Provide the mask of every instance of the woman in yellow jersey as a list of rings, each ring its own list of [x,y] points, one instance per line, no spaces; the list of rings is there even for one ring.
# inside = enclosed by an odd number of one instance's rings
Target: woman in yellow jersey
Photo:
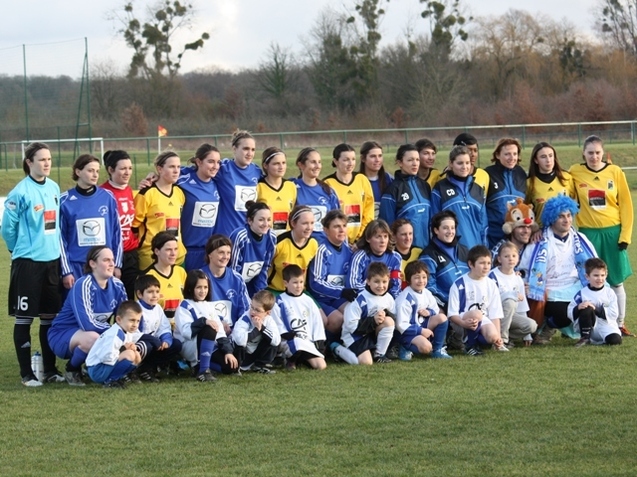
[[[171,232],[177,241],[178,251],[176,262],[179,266],[183,263],[186,251],[181,239],[181,229],[180,222],[182,209],[185,203],[185,196],[182,190],[175,184],[180,174],[180,159],[175,151],[167,151],[159,154],[155,160],[155,165],[158,178],[150,187],[140,190],[134,200],[135,208],[135,215],[132,227],[133,232],[139,236],[139,264],[140,270],[145,270],[153,263],[151,243],[153,239],[159,232],[166,231]]]
[[[424,138],[418,140],[415,144],[419,155],[420,161],[418,173],[419,177],[427,182],[432,190],[442,173],[434,167],[437,153],[437,147],[431,140]]]
[[[266,203],[270,207],[272,214],[272,230],[277,236],[289,229],[288,223],[289,215],[297,200],[297,190],[295,184],[285,179],[286,169],[286,155],[282,150],[276,147],[269,147],[262,152],[262,168],[264,176],[259,181],[257,185],[257,201]]]
[[[633,208],[631,194],[624,172],[618,166],[603,161],[603,141],[597,136],[590,136],[584,140],[583,156],[586,163],[571,166],[570,170],[581,211],[576,215],[578,228],[593,244],[600,258],[604,260],[609,268],[607,280],[617,295],[619,312],[617,321],[623,336],[633,336],[625,326],[624,320],[625,316],[626,296],[623,283],[632,273],[626,248],[631,242],[633,223]]]
[[[152,257],[154,261],[152,265],[141,273],[143,275],[153,275],[160,281],[160,297],[159,304],[163,309],[171,324],[174,328],[174,315],[176,310],[183,298],[183,290],[185,283],[187,274],[183,267],[175,265],[178,254],[178,243],[176,237],[171,233],[167,231],[162,231],[153,237],[152,244]]]
[[[314,213],[310,207],[300,205],[294,207],[291,212],[289,221],[291,230],[282,234],[279,236],[275,252],[269,272],[269,288],[276,292],[283,292],[285,289],[282,272],[287,265],[293,264],[297,265],[306,271],[310,262],[314,257],[318,249],[318,243],[316,239],[312,237],[314,225]]]
[[[335,173],[325,178],[325,182],[333,188],[339,199],[341,209],[348,218],[348,242],[353,245],[362,235],[364,230],[368,223],[374,220],[374,197],[371,184],[364,174],[354,172],[356,160],[355,150],[349,144],[338,144],[333,151],[332,165],[337,169]]]
[[[401,266],[401,276],[402,284],[401,289],[404,289],[408,284],[405,280],[405,268],[407,264],[418,259],[422,251],[422,249],[413,245],[414,232],[413,226],[409,220],[405,219],[398,219],[391,224],[391,229],[395,242],[395,251],[399,253],[402,259]]]
[[[532,205],[536,220],[540,226],[540,230],[542,226],[540,219],[543,207],[547,200],[560,194],[576,199],[576,195],[571,175],[562,169],[559,163],[556,150],[549,143],[545,142],[539,142],[534,147],[532,151],[528,174],[526,195],[525,202]]]

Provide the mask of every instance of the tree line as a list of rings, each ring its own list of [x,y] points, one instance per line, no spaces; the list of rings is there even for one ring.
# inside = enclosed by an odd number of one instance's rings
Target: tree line
[[[512,9],[496,16],[468,16],[461,0],[419,1],[423,9],[419,23],[427,28],[427,34],[410,33],[381,48],[381,21],[391,3],[386,0],[352,0],[351,11],[324,10],[318,17],[301,54],[293,54],[287,46],[272,43],[257,67],[234,72],[215,70],[180,73],[182,55],[205,46],[210,37],[205,32],[184,45],[175,44],[174,33],[185,26],[194,13],[192,5],[173,0],[164,0],[144,21],[129,2],[119,20],[122,34],[134,53],[127,72],[119,72],[110,64],[92,64],[90,82],[93,136],[143,136],[155,134],[156,123],[169,123],[171,135],[187,134],[226,133],[241,125],[257,132],[267,131],[527,123],[634,119],[637,115],[637,0],[599,0],[597,14],[598,28],[593,38],[582,35],[571,23]],[[39,110],[34,121],[61,121],[56,102],[73,100],[70,90],[79,79],[30,77],[27,88],[30,104]],[[7,125],[19,115],[22,78],[0,77],[0,122]]]

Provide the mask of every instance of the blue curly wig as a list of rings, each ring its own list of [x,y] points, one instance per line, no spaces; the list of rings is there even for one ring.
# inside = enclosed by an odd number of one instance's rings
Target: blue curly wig
[[[552,225],[557,219],[560,213],[567,211],[571,212],[572,216],[575,217],[579,210],[578,204],[570,197],[562,195],[558,195],[550,199],[546,202],[542,211],[541,218],[542,224],[546,227]]]

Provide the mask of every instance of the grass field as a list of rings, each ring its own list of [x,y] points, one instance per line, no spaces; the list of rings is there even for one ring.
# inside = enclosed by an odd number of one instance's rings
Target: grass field
[[[106,390],[94,384],[78,390],[62,383],[31,390],[21,387],[12,339],[13,319],[0,320],[0,397],[3,411],[0,417],[0,475],[68,475],[379,476],[447,475],[452,476],[634,476],[637,472],[637,448],[634,419],[637,408],[637,381],[635,377],[636,338],[626,338],[622,346],[573,348],[573,341],[557,336],[548,347],[516,348],[509,353],[488,352],[483,358],[458,356],[448,361],[417,359],[366,368],[329,364],[324,373],[302,370],[267,376],[246,374],[241,378],[222,377],[217,384],[203,384],[184,377],[164,379],[162,383],[131,386],[125,390]],[[0,307],[6,310],[10,255],[0,246],[0,272],[5,278],[0,284]],[[634,277],[627,281],[627,327],[637,329]],[[632,245],[632,265],[637,271],[637,256]]]

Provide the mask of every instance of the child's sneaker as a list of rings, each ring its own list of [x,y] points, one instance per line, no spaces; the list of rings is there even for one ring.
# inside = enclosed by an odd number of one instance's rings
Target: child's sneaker
[[[448,354],[445,347],[441,348],[442,349],[432,351],[430,355],[431,358],[438,359],[452,359],[452,356]]]
[[[399,359],[399,355],[400,351],[399,345],[394,345],[390,346],[386,354],[387,358],[392,359]]]
[[[38,387],[43,385],[43,383],[38,380],[34,375],[29,375],[31,376],[25,376],[21,381],[24,386],[29,387]]]
[[[582,337],[575,345],[576,348],[579,348],[591,344],[591,341],[589,337]]]
[[[156,383],[160,381],[155,375],[153,371],[149,370],[143,370],[145,371],[138,372],[139,379],[143,382]]]
[[[196,377],[197,380],[201,382],[213,382],[217,381],[217,379],[213,374],[210,369],[206,369],[203,373],[198,374]]]
[[[635,334],[631,333],[625,326],[626,325],[623,325],[619,327],[621,334],[621,336],[626,337],[635,337]]]
[[[340,346],[342,345],[336,341],[334,341],[329,344],[329,348],[333,359],[335,363],[339,363],[343,361],[336,353],[335,350]]]
[[[494,350],[501,352],[508,352],[510,351],[504,343],[503,343],[498,346],[497,347],[494,343],[492,346]]]
[[[274,374],[276,374],[276,371],[274,370],[269,369],[265,367],[252,367],[252,372],[269,375]]]
[[[485,353],[481,350],[479,346],[473,346],[475,347],[470,347],[465,349],[465,355],[472,356],[481,356]]]
[[[64,373],[64,377],[68,384],[72,386],[85,386],[85,383],[83,382],[81,372],[77,371],[67,371]]]
[[[48,372],[44,374],[43,382],[46,383],[62,383],[66,381],[63,375],[56,369],[55,370]]]
[[[123,380],[114,380],[112,381],[108,381],[103,383],[103,388],[121,389],[125,389],[127,387],[126,386]]]
[[[398,356],[401,361],[409,361],[413,358],[413,353],[409,350],[406,348],[402,346],[400,346]]]
[[[391,363],[392,361],[391,359],[384,355],[377,355],[375,356],[374,357],[374,361],[375,363],[384,364]]]

